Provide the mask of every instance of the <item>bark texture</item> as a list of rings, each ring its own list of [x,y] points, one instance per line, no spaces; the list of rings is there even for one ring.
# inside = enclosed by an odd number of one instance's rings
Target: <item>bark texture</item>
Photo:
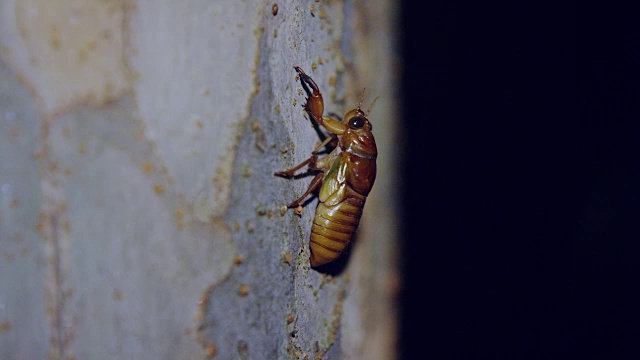
[[[395,181],[397,127],[394,16],[397,11],[390,1],[172,1],[128,1],[4,0],[0,8],[0,359],[193,359],[214,357],[224,359],[393,359],[396,355],[398,274]],[[343,112],[354,107],[366,86],[365,105],[381,95],[370,115],[379,149],[378,178],[366,206],[356,245],[342,270],[329,274],[310,269],[308,242],[316,201],[309,203],[300,216],[282,207],[304,192],[310,178],[284,180],[272,175],[307,158],[319,138],[303,110],[304,96],[292,66],[301,66],[319,85],[325,97],[325,111]]]

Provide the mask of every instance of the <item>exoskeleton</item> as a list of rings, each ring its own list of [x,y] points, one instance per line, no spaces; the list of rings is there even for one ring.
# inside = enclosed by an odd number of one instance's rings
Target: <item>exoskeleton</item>
[[[275,173],[277,177],[292,178],[297,171],[305,166],[314,171],[318,172],[303,195],[288,205],[288,209],[300,207],[304,199],[319,188],[319,203],[316,210],[311,231],[310,244],[310,263],[312,267],[317,267],[331,262],[339,258],[343,252],[347,251],[358,227],[367,196],[373,186],[376,175],[376,164],[377,150],[371,124],[359,104],[356,108],[347,112],[342,120],[323,115],[324,105],[322,96],[316,83],[300,67],[294,67],[298,73],[303,87],[307,94],[305,108],[313,121],[327,129],[332,134],[314,150],[309,158],[298,165],[286,171]],[[316,155],[327,145],[337,138],[338,144],[330,154],[320,158]]]

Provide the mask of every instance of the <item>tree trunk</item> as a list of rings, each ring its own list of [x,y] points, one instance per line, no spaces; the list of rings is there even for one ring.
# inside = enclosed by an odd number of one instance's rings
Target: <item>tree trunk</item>
[[[397,11],[391,1],[267,2],[226,0],[158,1],[124,1],[4,0],[0,8],[0,359],[192,359],[217,357],[223,359],[391,359],[396,357],[398,272],[397,207],[395,192],[397,123],[394,17]],[[379,149],[378,178],[367,202],[355,245],[344,268],[327,274],[310,268],[308,242],[316,200],[308,204],[299,216],[283,206],[304,193],[310,178],[287,180],[272,175],[307,159],[319,139],[302,107],[305,97],[292,66],[301,66],[318,84],[325,98],[325,111],[341,113],[356,106],[362,88],[366,87],[364,109],[378,95],[382,96],[369,115]]]

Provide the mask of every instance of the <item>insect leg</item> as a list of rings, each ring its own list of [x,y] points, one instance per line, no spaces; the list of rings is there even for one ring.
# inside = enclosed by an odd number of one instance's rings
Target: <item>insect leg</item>
[[[324,174],[322,173],[318,173],[311,182],[308,188],[304,194],[293,202],[287,205],[288,208],[295,208],[299,206],[307,196],[320,187],[322,184]]]
[[[303,88],[307,94],[307,101],[305,105],[305,109],[309,112],[312,117],[317,123],[322,124],[322,117],[324,109],[323,97],[320,92],[319,88],[313,79],[306,74],[301,68],[297,66],[293,68],[298,72],[300,79]]]
[[[317,154],[312,156],[296,166],[288,170],[276,173],[273,175],[285,178],[292,178],[295,174],[296,171],[302,168],[308,164],[310,168],[315,169],[315,165],[318,158]]]
[[[324,104],[322,95],[315,81],[305,73],[301,68],[296,66],[295,69],[298,72],[302,86],[307,94],[307,101],[305,105],[305,108],[315,122],[324,127],[333,134],[342,135],[347,130],[346,126],[339,121],[328,116],[323,116]]]
[[[313,150],[312,154],[315,155],[319,153],[322,149],[324,147],[331,142],[337,139],[336,138],[335,136],[328,136],[322,143]]]

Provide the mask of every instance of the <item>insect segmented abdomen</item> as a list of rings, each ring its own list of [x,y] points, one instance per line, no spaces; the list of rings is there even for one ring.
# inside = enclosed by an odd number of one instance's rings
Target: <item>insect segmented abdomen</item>
[[[324,203],[319,203],[316,209],[315,215],[311,231],[310,248],[311,254],[311,266],[315,267],[320,266],[335,260],[346,250],[347,250],[359,224],[366,198],[352,190],[345,184],[347,194],[343,201],[333,206],[328,206]]]

